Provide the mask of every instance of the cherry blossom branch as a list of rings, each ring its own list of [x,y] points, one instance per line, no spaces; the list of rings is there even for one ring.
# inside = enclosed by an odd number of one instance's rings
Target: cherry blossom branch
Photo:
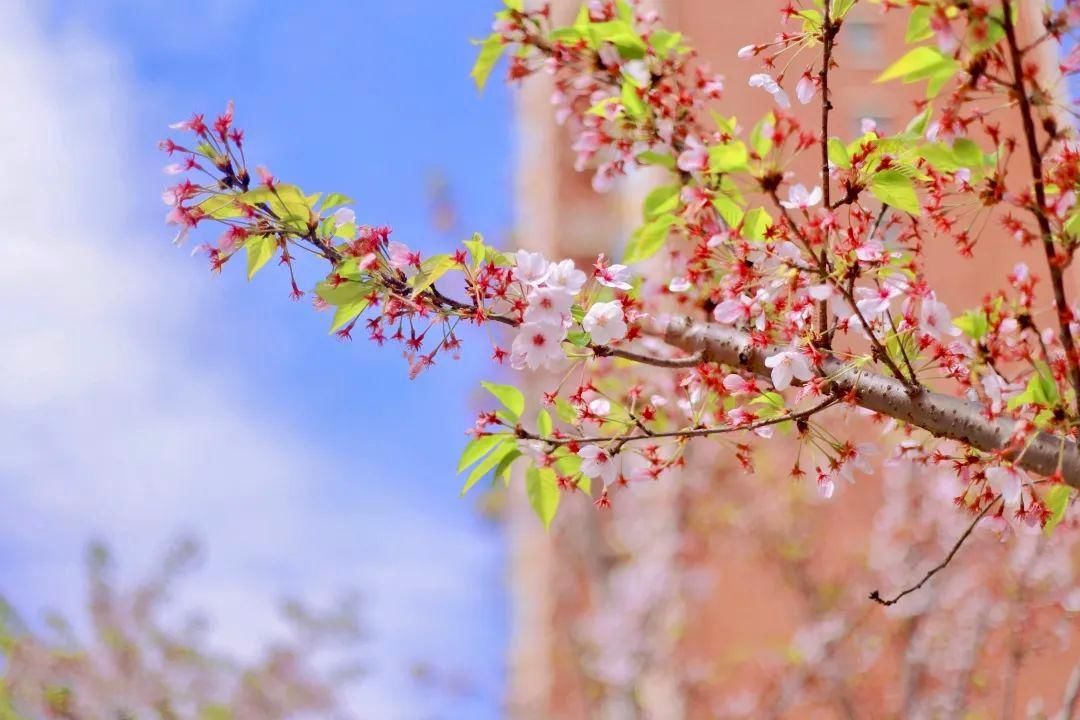
[[[891,599],[884,599],[876,589],[870,593],[869,599],[886,607],[894,605],[904,597],[919,590],[935,575],[946,568],[952,561],[962,546],[970,536],[978,524],[997,503],[1000,498],[996,498],[983,508],[964,531],[941,562],[932,568],[915,584],[903,590]]]
[[[834,391],[851,398],[860,406],[920,428],[937,437],[955,440],[987,453],[995,454],[1033,472],[1048,476],[1060,472],[1065,482],[1075,488],[1080,488],[1080,449],[1074,439],[1039,431],[1028,434],[1019,421],[1004,417],[992,417],[982,404],[931,391],[921,387],[914,391],[898,379],[863,369],[827,355],[819,364],[820,371]],[[764,378],[772,377],[765,363],[766,359],[780,352],[781,348],[758,342],[748,333],[716,323],[698,323],[686,318],[677,317],[656,321],[647,332],[662,338],[668,343],[688,353],[703,351],[705,360],[742,368]]]
[[[1058,315],[1059,335],[1065,353],[1071,381],[1076,396],[1075,401],[1080,408],[1080,365],[1070,325],[1072,317],[1065,291],[1061,264],[1055,251],[1053,234],[1048,216],[1042,156],[1043,152],[1039,147],[1032,109],[1025,80],[1022,55],[1018,42],[1013,21],[1011,0],[1002,0],[1003,17],[1002,21],[1013,71],[1013,90],[1020,112],[1033,182],[1035,204],[1032,210],[1038,225],[1050,276]]]
[[[686,439],[754,430],[786,422],[796,422],[807,419],[841,401],[838,397],[829,397],[824,400],[802,411],[792,412],[743,424],[700,427],[672,431],[654,432],[642,428],[644,434],[621,436],[594,436],[553,438],[532,433],[520,428],[515,432],[519,438],[544,442],[553,447],[571,444],[594,444],[615,441],[616,447],[613,454],[618,452],[625,444],[636,441],[670,438]]]

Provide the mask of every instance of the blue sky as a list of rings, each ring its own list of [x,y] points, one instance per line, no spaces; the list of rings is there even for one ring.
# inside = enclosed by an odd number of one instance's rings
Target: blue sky
[[[511,125],[508,93],[495,83],[479,98],[467,78],[474,52],[467,39],[487,32],[495,2],[380,1],[133,0],[0,0],[0,80],[10,92],[0,130],[0,188],[25,200],[0,209],[6,265],[0,271],[0,303],[18,310],[0,320],[8,352],[0,367],[0,589],[22,607],[71,606],[81,587],[80,550],[92,534],[113,542],[121,564],[138,571],[178,531],[196,532],[208,546],[207,564],[188,584],[183,601],[211,609],[224,644],[246,652],[274,628],[274,599],[284,594],[321,599],[354,587],[369,597],[367,619],[376,638],[367,653],[379,672],[358,693],[358,709],[379,718],[498,717],[507,629],[501,537],[458,496],[454,470],[476,381],[491,374],[484,344],[472,344],[461,363],[445,362],[412,383],[397,352],[359,340],[345,346],[326,336],[328,318],[288,299],[284,275],[268,269],[249,285],[238,271],[212,278],[201,261],[170,245],[159,194],[167,183],[155,145],[169,123],[196,111],[216,112],[233,98],[251,157],[309,191],[343,191],[356,199],[360,221],[392,225],[396,238],[427,249],[449,241],[432,230],[425,195],[429,173],[440,169],[452,185],[463,227],[501,240],[511,224]],[[450,705],[412,693],[403,672],[414,658],[470,675],[477,692]]]

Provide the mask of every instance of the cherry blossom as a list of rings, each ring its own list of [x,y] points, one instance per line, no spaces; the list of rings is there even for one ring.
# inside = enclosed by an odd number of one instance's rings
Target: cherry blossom
[[[804,382],[810,380],[814,375],[810,362],[804,354],[796,349],[778,352],[766,358],[765,365],[771,369],[771,377],[774,387],[778,390],[785,390],[791,386],[793,379]]]
[[[777,105],[782,109],[786,109],[790,108],[790,101],[786,93],[772,77],[765,73],[759,73],[750,76],[749,81],[750,87],[757,87],[762,89],[771,94]]]
[[[606,451],[595,445],[589,445],[580,449],[577,454],[582,458],[581,467],[582,473],[588,477],[602,479],[605,484],[612,484],[616,479],[619,472],[616,460]]]
[[[616,301],[595,303],[588,311],[582,322],[585,331],[589,333],[594,343],[605,345],[620,340],[626,336],[627,326],[621,302]]]
[[[520,328],[513,342],[511,356],[511,365],[516,369],[525,369],[536,370],[542,368],[551,369],[562,363],[565,358],[561,344],[567,333],[562,324],[540,323],[524,323]]]
[[[816,186],[812,190],[808,190],[803,184],[796,184],[789,189],[789,194],[788,199],[780,202],[783,207],[790,209],[806,209],[816,205],[821,202],[822,196],[822,191],[820,187]]]

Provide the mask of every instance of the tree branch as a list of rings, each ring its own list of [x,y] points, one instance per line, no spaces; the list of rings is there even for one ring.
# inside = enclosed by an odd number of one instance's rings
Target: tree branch
[[[944,559],[928,571],[918,582],[898,593],[895,597],[886,600],[882,598],[878,590],[873,590],[868,598],[886,607],[893,605],[907,595],[915,592],[921,588],[935,575],[947,567],[982,519],[998,501],[996,497],[974,518],[966,529],[960,536]]]
[[[990,418],[984,405],[920,388],[915,393],[899,379],[860,369],[829,355],[819,366],[835,392],[852,395],[860,406],[920,428],[937,437],[956,440],[987,453],[997,453],[1025,469],[1041,475],[1051,475],[1060,470],[1065,481],[1074,488],[1080,488],[1080,448],[1073,439],[1039,431],[1019,442],[1013,437],[1019,422],[1005,417]],[[655,319],[645,331],[688,353],[704,352],[704,360],[742,368],[764,378],[771,378],[771,371],[765,365],[765,359],[781,351],[779,347],[756,344],[748,333],[715,323],[697,323],[683,317]]]

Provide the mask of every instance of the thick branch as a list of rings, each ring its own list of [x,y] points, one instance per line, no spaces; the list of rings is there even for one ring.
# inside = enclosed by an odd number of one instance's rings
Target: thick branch
[[[1041,475],[1051,475],[1060,469],[1066,482],[1074,488],[1080,488],[1080,448],[1074,440],[1043,432],[1025,438],[1019,449],[1013,437],[1017,422],[1007,418],[989,418],[982,404],[926,390],[912,391],[897,379],[864,369],[860,370],[833,357],[826,357],[820,368],[838,392],[853,395],[860,406],[923,429],[935,436],[959,441],[985,452],[999,452],[1025,469]],[[711,323],[696,323],[684,318],[672,318],[665,321],[657,320],[649,332],[663,338],[667,343],[688,353],[704,352],[704,360],[742,368],[764,378],[772,376],[765,364],[765,359],[782,350],[776,346],[754,346],[749,334],[729,327]]]

